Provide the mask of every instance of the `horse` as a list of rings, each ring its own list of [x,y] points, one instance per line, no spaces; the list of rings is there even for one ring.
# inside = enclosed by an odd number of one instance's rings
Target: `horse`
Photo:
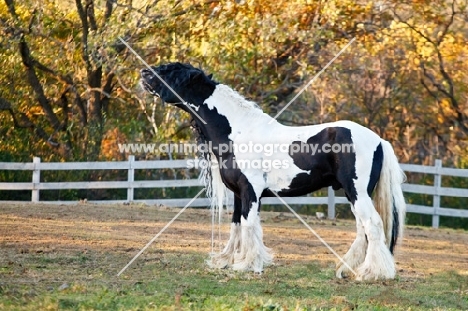
[[[255,103],[246,99],[230,87],[214,80],[212,76],[189,64],[175,62],[142,69],[140,83],[144,90],[162,100],[189,113],[202,141],[209,144],[207,156],[212,166],[204,174],[213,206],[222,209],[227,188],[234,192],[234,205],[229,240],[221,252],[212,256],[208,263],[215,268],[230,268],[261,273],[265,266],[272,264],[272,251],[264,245],[259,212],[262,197],[282,196],[301,196],[331,185],[336,190],[343,188],[356,220],[356,238],[343,258],[336,266],[336,278],[348,277],[354,272],[357,280],[393,279],[396,274],[393,253],[404,224],[406,208],[401,186],[405,178],[391,144],[369,129],[351,121],[346,120],[321,124],[295,127],[283,125],[267,114]]]

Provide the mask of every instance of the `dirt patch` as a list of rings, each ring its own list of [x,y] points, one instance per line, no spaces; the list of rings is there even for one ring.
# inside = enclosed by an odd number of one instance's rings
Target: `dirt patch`
[[[0,281],[9,283],[30,280],[53,280],[56,275],[50,271],[41,274],[41,266],[43,262],[54,261],[61,265],[82,267],[84,262],[90,270],[106,262],[107,267],[101,267],[101,272],[112,274],[116,273],[127,264],[130,259],[174,217],[179,210],[143,205],[100,205],[84,204],[74,205],[30,204],[8,204],[1,207],[0,222]],[[411,227],[406,229],[404,238],[396,253],[397,268],[400,277],[417,278],[444,271],[453,271],[462,275],[468,275],[468,231]],[[265,244],[274,250],[276,265],[288,265],[293,263],[314,261],[325,267],[333,267],[336,259],[292,214],[284,213],[263,212],[261,216],[263,220]],[[208,209],[188,209],[160,236],[136,262],[161,260],[161,254],[194,252],[208,254],[212,247],[211,215]],[[354,239],[355,233],[355,222],[345,220],[331,221],[327,220],[321,221],[309,216],[305,218],[314,230],[335,249],[338,254],[344,255]],[[221,247],[219,239],[224,242],[228,239],[230,215],[224,215],[222,227],[214,229],[215,251]],[[90,277],[90,272],[85,271],[81,270],[67,272],[83,278]]]

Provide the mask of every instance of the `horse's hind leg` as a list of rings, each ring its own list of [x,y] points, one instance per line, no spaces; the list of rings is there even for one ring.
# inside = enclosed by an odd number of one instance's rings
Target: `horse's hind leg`
[[[382,221],[380,216],[374,207],[371,198],[365,193],[360,193],[354,205],[355,207],[356,216],[359,217],[361,222],[364,227],[368,242],[367,252],[363,263],[358,267],[356,279],[361,280],[392,279],[396,274],[394,259],[385,243],[385,238]]]
[[[356,225],[357,229],[356,238],[352,244],[350,248],[343,258],[347,265],[346,265],[341,261],[337,262],[336,273],[336,277],[341,278],[345,276],[349,276],[351,272],[349,267],[354,270],[363,263],[366,255],[367,244],[368,244],[366,236],[364,227],[360,219],[356,214],[354,207],[352,207],[352,211],[355,216],[356,220]]]
[[[210,267],[217,268],[224,268],[232,266],[234,262],[234,254],[239,250],[241,242],[241,225],[240,227],[242,205],[239,197],[236,194],[234,197],[234,209],[230,231],[230,236],[228,241],[222,252],[218,254],[213,255],[208,263]]]

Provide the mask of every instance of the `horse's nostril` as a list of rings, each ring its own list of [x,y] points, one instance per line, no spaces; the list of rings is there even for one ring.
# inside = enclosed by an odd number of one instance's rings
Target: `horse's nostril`
[[[147,77],[152,75],[151,71],[145,68],[141,70],[140,73],[142,77]]]

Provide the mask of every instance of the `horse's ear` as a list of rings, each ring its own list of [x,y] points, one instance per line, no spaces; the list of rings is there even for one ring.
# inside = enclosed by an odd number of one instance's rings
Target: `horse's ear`
[[[207,77],[211,80],[212,80],[213,74],[209,74]]]
[[[203,79],[203,75],[204,76],[203,72],[195,72],[190,74],[190,81],[194,82],[201,81],[199,80]]]

